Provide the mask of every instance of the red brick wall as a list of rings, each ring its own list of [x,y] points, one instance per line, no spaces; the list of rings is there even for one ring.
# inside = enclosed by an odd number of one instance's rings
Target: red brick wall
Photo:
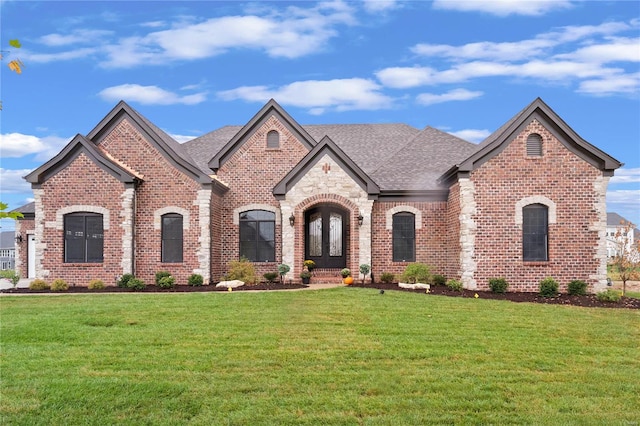
[[[222,263],[222,250],[221,237],[222,229],[221,225],[222,221],[221,217],[223,204],[221,196],[213,192],[211,199],[211,205],[210,209],[211,213],[210,227],[211,243],[211,282],[214,283],[219,282],[224,274],[224,269]]]
[[[393,262],[392,230],[386,230],[386,214],[388,210],[398,206],[408,206],[418,209],[422,215],[422,227],[416,230],[415,236],[416,240],[416,262],[423,263],[429,265],[433,274],[445,274],[449,261],[448,257],[446,220],[447,214],[447,202],[376,202],[373,207],[372,218],[372,269],[377,280],[383,272],[389,272],[395,274],[397,280],[404,271],[409,262]]]
[[[47,282],[59,278],[64,279],[71,286],[87,286],[92,279],[102,279],[106,285],[114,285],[117,276],[121,275],[121,262],[123,230],[120,226],[120,196],[124,189],[124,185],[116,179],[101,169],[84,154],[80,154],[70,165],[42,184],[43,194],[41,198],[45,222],[56,222],[56,213],[59,209],[73,205],[88,205],[106,208],[110,213],[109,229],[104,230],[103,264],[64,263],[64,230],[45,226],[43,240],[46,244],[41,268],[50,271]]]
[[[450,189],[447,205],[446,218],[446,251],[448,254],[448,261],[445,268],[445,276],[449,279],[460,279],[460,253],[461,249],[460,238],[460,221],[459,217],[461,212],[460,199],[460,188],[458,183],[455,183]]]
[[[233,209],[250,204],[265,204],[279,209],[279,203],[272,194],[273,187],[308,153],[307,149],[274,115],[265,121],[219,169],[217,176],[231,188],[224,196],[220,212],[221,230],[220,228],[221,245],[220,262],[223,275],[227,270],[228,262],[239,259],[239,227],[233,223]],[[276,262],[260,263],[255,264],[258,277],[261,278],[264,272],[277,272],[277,266],[281,261],[281,225],[276,225]],[[280,149],[266,149],[266,136],[271,129],[280,133]],[[211,279],[215,281],[215,274]]]
[[[572,153],[538,122],[534,121],[500,153],[471,174],[471,178],[475,185],[477,209],[474,219],[477,225],[474,256],[477,263],[476,281],[480,289],[486,289],[490,277],[506,277],[511,290],[526,291],[537,291],[540,280],[550,276],[560,282],[560,291],[566,291],[566,286],[571,280],[578,279],[594,284],[588,277],[597,271],[598,263],[594,258],[598,241],[597,232],[589,230],[599,219],[594,207],[598,197],[593,186],[594,180],[601,175],[600,171]],[[515,222],[515,206],[520,199],[538,195],[544,196],[556,203],[557,224],[549,224],[549,262],[525,263],[522,259],[522,230]],[[526,157],[526,138],[531,133],[539,133],[543,138],[543,156],[536,158]]]
[[[192,274],[194,269],[200,268],[197,257],[198,239],[200,230],[198,205],[193,205],[200,187],[197,183],[178,170],[125,119],[118,124],[99,144],[109,153],[143,176],[144,182],[136,189],[135,262],[135,275],[149,284],[155,284],[155,273],[161,270],[168,270],[176,279],[176,284],[186,284],[188,276]],[[183,232],[183,263],[161,263],[161,229],[154,229],[154,211],[168,206],[176,206],[189,211],[189,228]]]
[[[15,231],[16,235],[21,234],[24,240],[20,243],[16,242],[16,263],[20,260],[20,267],[16,269],[21,278],[28,278],[28,233],[31,234],[35,232],[35,223],[33,219],[21,219],[16,221],[15,222]]]

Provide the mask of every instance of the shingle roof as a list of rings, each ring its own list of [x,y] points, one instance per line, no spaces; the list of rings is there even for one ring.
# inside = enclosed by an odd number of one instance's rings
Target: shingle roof
[[[10,249],[15,247],[15,231],[4,231],[0,232],[0,249]]]
[[[14,212],[19,212],[23,214],[35,214],[35,202],[31,202],[24,205],[13,210],[11,211]]]
[[[618,214],[614,212],[607,212],[607,226],[623,226],[622,224],[624,223],[631,222],[626,219]]]

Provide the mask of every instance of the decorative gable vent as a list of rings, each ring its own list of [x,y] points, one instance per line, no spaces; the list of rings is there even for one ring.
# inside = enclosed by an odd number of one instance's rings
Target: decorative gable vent
[[[280,148],[280,139],[279,134],[277,131],[273,130],[268,132],[267,137],[267,148],[273,149],[277,149]]]
[[[533,133],[528,136],[526,144],[526,148],[527,156],[538,157],[542,156],[542,138],[539,134]]]

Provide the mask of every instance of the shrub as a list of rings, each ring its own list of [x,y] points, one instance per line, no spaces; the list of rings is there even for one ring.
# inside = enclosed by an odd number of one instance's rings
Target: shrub
[[[544,297],[555,297],[558,292],[558,284],[552,277],[548,277],[539,282],[539,294]]]
[[[306,260],[303,262],[303,266],[306,266],[309,271],[311,271],[316,267],[316,263],[312,260]]]
[[[68,290],[69,287],[66,281],[62,279],[56,279],[52,282],[50,287],[51,291],[64,291]]]
[[[310,279],[312,275],[311,272],[303,270],[300,274],[300,278],[303,279]]]
[[[434,285],[445,285],[446,283],[446,279],[444,275],[436,274],[438,275],[433,275],[432,280]]]
[[[10,280],[12,284],[13,287],[15,288],[18,283],[20,279],[20,275],[15,272],[17,271],[11,270],[4,270],[0,271],[0,278],[5,278]]]
[[[343,268],[340,273],[343,278],[345,278],[351,275],[351,270],[348,268]]]
[[[413,284],[418,283],[431,283],[431,275],[429,266],[421,263],[412,263],[406,266],[404,273],[403,273],[401,278],[404,282]]]
[[[277,272],[268,272],[264,274],[263,275],[263,276],[268,283],[273,283],[275,280],[279,275]]]
[[[191,286],[202,286],[204,282],[202,275],[198,274],[193,274],[188,277],[188,285]]]
[[[257,279],[254,265],[245,258],[244,257],[239,260],[230,262],[228,266],[229,270],[225,277],[227,281],[228,280],[239,280],[244,282],[248,284],[252,284],[256,283]]]
[[[89,289],[104,289],[105,287],[104,283],[102,280],[96,279],[92,279],[94,280],[91,280],[88,286]]]
[[[162,276],[158,282],[158,287],[162,289],[170,289],[174,287],[175,285],[175,278],[172,276]]]
[[[460,291],[460,293],[463,289],[463,286],[461,281],[456,279],[448,279],[450,280],[446,281],[446,286],[450,289],[454,291]]]
[[[132,278],[128,280],[127,287],[135,291],[138,291],[143,290],[147,287],[143,280],[136,278]]]
[[[287,274],[290,270],[290,269],[289,265],[284,264],[280,264],[278,267],[278,272],[281,277]]]
[[[596,296],[599,301],[606,302],[610,302],[614,303],[620,301],[621,297],[620,293],[619,292],[612,289],[608,289],[604,291],[599,293],[598,292]]]
[[[48,284],[42,279],[35,279],[30,283],[29,288],[29,289],[34,290],[47,290],[50,288]]]
[[[155,275],[155,284],[159,286],[162,279],[162,278],[169,277],[172,275],[167,271],[157,271]]]
[[[579,280],[574,280],[569,283],[568,288],[568,294],[573,295],[586,295],[587,284],[583,281]]]
[[[383,272],[380,277],[380,281],[384,283],[390,284],[391,283],[394,281],[395,277],[393,273],[385,272]]]
[[[128,284],[130,280],[135,278],[133,274],[127,274],[129,273],[122,275],[117,281],[117,286],[123,288],[129,288]]]
[[[371,267],[370,269],[370,265],[366,264],[361,264],[359,267],[359,272],[365,276],[369,274]]]
[[[508,284],[505,278],[491,278],[489,281],[489,286],[492,292],[497,293],[505,293],[508,287]]]

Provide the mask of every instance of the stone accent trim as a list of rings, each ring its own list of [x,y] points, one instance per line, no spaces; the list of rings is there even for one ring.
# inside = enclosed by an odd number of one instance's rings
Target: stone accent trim
[[[64,216],[71,213],[80,212],[86,212],[100,214],[103,216],[103,229],[106,230],[110,229],[110,214],[109,210],[101,206],[87,205],[72,205],[61,208],[56,211],[56,220],[47,222],[45,223],[45,227],[63,231],[64,229]]]
[[[262,210],[271,212],[275,214],[275,225],[277,226],[282,223],[280,209],[271,205],[265,204],[248,204],[235,209],[234,208],[233,215],[233,224],[239,226],[239,219],[240,213],[247,211],[254,210]]]
[[[35,248],[35,277],[44,279],[49,276],[50,272],[49,270],[45,270],[42,265],[47,244],[43,242],[43,238],[45,225],[45,210],[42,202],[42,198],[44,194],[44,189],[33,189],[35,205],[35,233],[36,237]]]
[[[520,200],[516,203],[515,208],[515,222],[518,227],[522,228],[523,217],[522,212],[523,208],[528,205],[535,204],[540,204],[544,205],[548,207],[548,224],[555,224],[557,221],[556,206],[555,202],[548,198],[540,195],[535,196],[527,197]]]
[[[475,245],[475,238],[477,227],[474,217],[477,212],[475,198],[475,185],[469,178],[459,178],[460,198],[460,212],[459,216],[460,228],[460,268],[461,266],[460,275],[464,288],[469,289],[477,289],[477,283],[475,277],[475,273],[477,269],[477,264],[474,257]]]
[[[183,230],[188,230],[190,227],[190,215],[189,211],[183,208],[175,206],[167,206],[154,211],[154,230],[161,230],[161,217],[166,214],[171,213],[175,213],[180,214],[183,218]]]
[[[422,228],[422,212],[418,209],[414,207],[406,205],[400,205],[387,210],[386,213],[386,229],[392,232],[393,228],[393,216],[400,212],[407,212],[412,213],[415,217],[415,229],[418,230]]]
[[[135,217],[134,216],[135,188],[126,188],[121,195],[122,203],[121,202],[122,209],[120,215],[122,219],[120,226],[123,230],[122,243],[122,258],[121,260],[122,274],[134,274],[134,251],[133,253],[134,245],[133,241]]]
[[[607,289],[607,257],[606,234],[607,218],[606,193],[610,177],[604,176],[597,177],[593,184],[594,192],[598,195],[594,204],[594,209],[598,214],[598,220],[589,227],[589,231],[597,232],[598,238],[598,242],[596,247],[594,247],[594,256],[598,263],[597,274],[588,276],[594,283],[592,290],[593,294]]]
[[[202,275],[205,283],[210,280],[211,268],[211,241],[210,222],[211,218],[210,209],[212,193],[211,189],[203,189],[197,191],[197,197],[194,203],[198,208],[198,217],[200,228],[199,239],[198,237],[199,245],[196,253],[199,264],[199,268],[193,270],[193,273]]]

